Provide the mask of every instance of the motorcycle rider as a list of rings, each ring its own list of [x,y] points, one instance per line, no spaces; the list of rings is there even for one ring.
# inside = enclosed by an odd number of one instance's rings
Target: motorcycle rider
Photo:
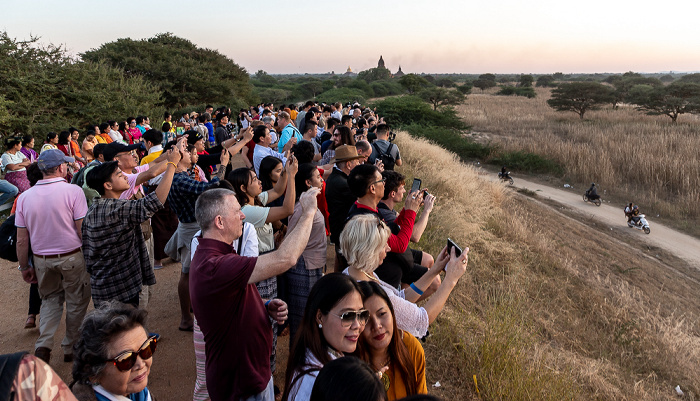
[[[631,201],[628,206],[625,207],[624,211],[626,218],[627,216],[627,222],[629,223],[631,221],[633,209],[636,207]]]
[[[639,209],[637,205],[634,205],[632,209],[631,215],[631,219],[634,225],[639,225],[640,217],[640,213]]]
[[[502,166],[501,172],[499,173],[499,177],[504,180],[510,178],[509,173],[507,170],[506,165]]]
[[[588,198],[590,201],[598,199],[601,197],[597,194],[596,184],[594,183],[592,183],[590,188],[586,191],[586,195]]]

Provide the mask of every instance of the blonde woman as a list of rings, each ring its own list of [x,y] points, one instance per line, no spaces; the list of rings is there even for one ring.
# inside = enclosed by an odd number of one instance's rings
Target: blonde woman
[[[421,289],[427,288],[435,276],[427,273],[408,289],[399,291],[394,287],[380,279],[374,272],[384,259],[390,249],[387,243],[390,233],[389,228],[373,214],[362,214],[354,217],[348,221],[340,236],[340,244],[341,252],[347,260],[349,267],[345,269],[343,273],[358,281],[373,281],[378,283],[388,295],[396,314],[396,321],[399,328],[419,338],[424,337],[427,333],[429,324],[433,322],[442,309],[448,297],[466,270],[468,259],[468,247],[460,256],[456,256],[454,248],[448,255],[447,246],[440,253],[431,271],[435,269],[434,274],[438,274],[443,268],[446,274],[442,284],[421,308],[414,303],[422,293]]]

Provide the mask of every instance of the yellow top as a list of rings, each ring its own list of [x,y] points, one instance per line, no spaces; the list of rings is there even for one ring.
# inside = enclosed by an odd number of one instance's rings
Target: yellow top
[[[162,149],[161,151],[157,151],[150,154],[142,158],[140,165],[144,165],[150,163],[162,154]]]
[[[427,387],[425,373],[425,356],[423,348],[418,339],[406,332],[403,332],[403,341],[407,348],[413,362],[415,370],[416,378],[418,385],[417,394],[427,394]],[[387,392],[388,400],[391,401],[400,399],[413,394],[407,394],[407,388],[400,374],[395,368],[393,361],[385,374],[389,376],[390,380],[390,386]]]

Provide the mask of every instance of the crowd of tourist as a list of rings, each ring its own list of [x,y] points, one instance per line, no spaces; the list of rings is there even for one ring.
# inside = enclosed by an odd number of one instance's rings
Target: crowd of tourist
[[[467,267],[468,249],[444,248],[435,256],[411,247],[421,239],[436,200],[427,190],[407,192],[404,175],[394,169],[402,165],[401,154],[384,119],[358,104],[319,104],[310,100],[301,106],[262,104],[233,113],[226,106],[173,116],[168,112],[154,129],[148,116],[140,116],[88,125],[84,133],[75,128],[48,133],[38,154],[33,136],[7,136],[2,157],[4,180],[0,181],[0,203],[14,200],[18,269],[29,286],[29,313],[23,327],[40,329],[33,355],[17,354],[2,357],[16,376],[12,389],[20,394],[41,386],[27,383],[22,371],[50,363],[54,340],[65,310],[65,335],[61,343],[63,362],[74,364],[69,388],[55,374],[40,378],[69,400],[152,400],[147,381],[161,335],[148,331],[146,317],[157,273],[167,257],[179,263],[179,330],[192,332],[197,372],[193,400],[361,400],[436,399],[427,395],[425,354],[421,344]],[[288,361],[277,361],[277,336],[290,335]],[[284,369],[285,383],[274,383],[273,372]],[[177,316],[178,307],[167,306]]]

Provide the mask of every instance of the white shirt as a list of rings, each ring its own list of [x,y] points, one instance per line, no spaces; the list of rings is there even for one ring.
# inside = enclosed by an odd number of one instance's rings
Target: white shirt
[[[238,245],[239,239],[234,240],[232,244],[237,253],[242,256],[251,257],[258,257],[258,241],[255,229],[250,223],[243,223],[243,231],[241,237],[243,238],[241,244],[241,250],[238,249]],[[198,245],[198,239],[201,235],[201,230],[194,235],[191,244],[191,259],[193,259]]]

